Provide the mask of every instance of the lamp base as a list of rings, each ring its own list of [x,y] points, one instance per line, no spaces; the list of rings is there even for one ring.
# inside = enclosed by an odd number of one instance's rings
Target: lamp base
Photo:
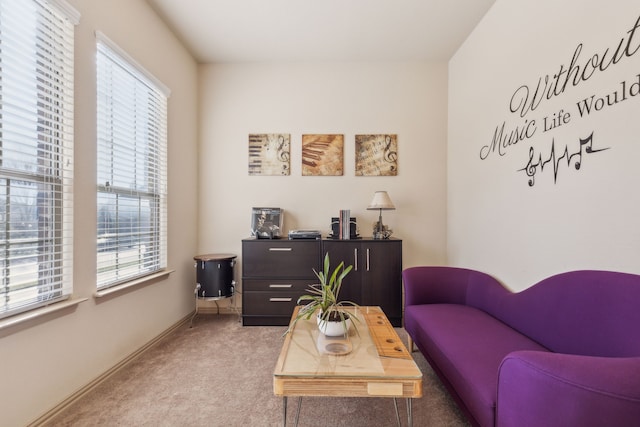
[[[393,231],[379,221],[378,221],[374,223],[373,228],[373,236],[372,234],[373,239],[387,239],[391,236]]]

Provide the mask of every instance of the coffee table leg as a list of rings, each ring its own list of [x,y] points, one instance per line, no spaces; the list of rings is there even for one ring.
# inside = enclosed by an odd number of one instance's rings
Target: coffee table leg
[[[287,396],[284,396],[283,399],[283,427],[286,427],[286,423],[287,407]]]
[[[295,427],[299,426],[298,425],[298,422],[301,409],[302,396],[298,398],[298,403],[296,415],[295,420]]]
[[[400,427],[402,426],[399,414],[397,399],[397,398],[394,397],[393,399],[394,401],[394,405],[396,416],[398,426]]]
[[[408,427],[412,427],[413,426],[412,411],[412,400],[411,398],[407,398],[407,409],[408,423]]]
[[[283,426],[286,427],[287,415],[287,396],[283,396]],[[295,417],[295,424],[293,424],[297,427],[298,426],[299,416],[301,408],[302,397],[298,397],[298,402],[297,409]]]

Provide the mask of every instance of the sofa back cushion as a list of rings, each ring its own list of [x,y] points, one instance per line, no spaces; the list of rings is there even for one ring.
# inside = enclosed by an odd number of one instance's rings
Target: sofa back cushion
[[[469,285],[469,281],[477,281],[482,278],[486,277],[490,280],[496,280],[483,273],[474,270],[462,268],[439,266],[419,266],[405,269],[402,273],[405,293],[404,297],[405,301],[405,306],[416,305],[427,303],[432,304],[446,303],[453,304],[466,304]]]
[[[439,266],[418,266],[404,269],[402,273],[404,288],[404,299],[405,306],[425,304],[468,304],[470,290],[475,290],[478,301],[484,298],[492,298],[494,294],[502,295],[508,292],[498,280],[488,274],[475,270],[457,267]]]
[[[471,281],[467,290],[467,304],[484,310],[554,352],[609,357],[640,357],[640,276],[627,273],[585,270],[559,274],[543,280],[531,287],[518,293],[513,293],[502,287],[476,285]]]

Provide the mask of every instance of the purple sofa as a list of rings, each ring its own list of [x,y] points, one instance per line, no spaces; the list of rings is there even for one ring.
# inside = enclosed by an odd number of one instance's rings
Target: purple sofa
[[[473,425],[505,427],[599,426],[640,426],[640,275],[601,271],[575,271],[552,276],[521,292],[512,293],[491,276],[474,270],[449,267],[414,267],[403,270],[405,295],[404,326],[409,336],[409,347],[416,345],[445,384]]]

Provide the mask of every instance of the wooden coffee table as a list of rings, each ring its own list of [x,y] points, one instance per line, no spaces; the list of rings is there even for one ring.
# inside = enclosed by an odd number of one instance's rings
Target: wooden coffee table
[[[422,397],[422,374],[408,351],[381,309],[377,307],[359,307],[349,309],[361,320],[356,322],[357,332],[352,328],[348,337],[327,338],[320,334],[314,316],[309,320],[300,319],[291,332],[287,334],[274,372],[274,394],[283,397],[283,420],[286,427],[287,401],[288,396],[295,396],[299,398],[295,421],[297,426],[302,396],[344,397],[389,397],[394,399],[397,420],[400,425],[397,398],[407,398],[408,425],[412,426],[412,399]],[[293,321],[300,307],[296,307],[292,316]]]

